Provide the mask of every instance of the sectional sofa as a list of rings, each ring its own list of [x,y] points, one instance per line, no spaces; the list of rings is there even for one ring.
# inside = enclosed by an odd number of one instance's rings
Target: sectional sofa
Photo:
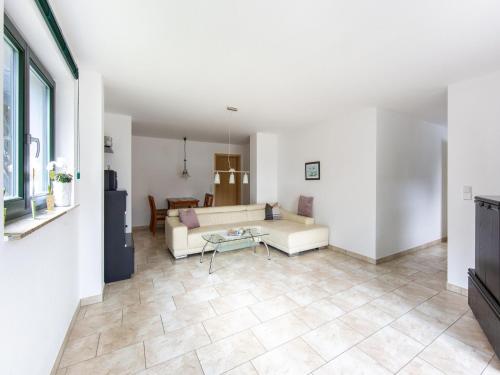
[[[328,227],[314,223],[314,219],[294,214],[281,209],[282,220],[265,220],[265,204],[256,204],[254,205],[246,205],[200,208],[195,209],[201,227],[189,230],[179,219],[179,210],[169,210],[165,223],[165,230],[166,244],[173,256],[177,259],[185,257],[190,254],[200,253],[205,243],[201,235],[224,231],[231,228],[257,228],[270,234],[264,238],[267,244],[284,252],[291,255],[307,250],[328,246],[329,240],[329,232]]]

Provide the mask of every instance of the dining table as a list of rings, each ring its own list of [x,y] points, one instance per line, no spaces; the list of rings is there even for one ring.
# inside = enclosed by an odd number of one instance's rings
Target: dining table
[[[193,208],[198,207],[199,201],[199,200],[193,197],[173,197],[171,198],[166,198],[167,203],[167,207],[168,209],[189,208]]]

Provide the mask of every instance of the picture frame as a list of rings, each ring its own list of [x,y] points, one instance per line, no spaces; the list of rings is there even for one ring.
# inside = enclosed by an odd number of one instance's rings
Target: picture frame
[[[305,163],[305,180],[320,180],[320,164],[319,160],[314,162],[309,162]]]

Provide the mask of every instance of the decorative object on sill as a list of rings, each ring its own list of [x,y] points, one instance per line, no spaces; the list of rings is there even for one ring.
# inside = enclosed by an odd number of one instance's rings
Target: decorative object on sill
[[[46,197],[46,202],[47,210],[49,211],[53,211],[55,203],[53,191],[53,182],[55,178],[55,173],[56,163],[52,161],[48,163],[47,168],[49,176],[49,182],[48,193]]]
[[[315,162],[311,162],[305,163],[305,180],[320,180],[320,163],[321,162],[317,161]]]
[[[31,208],[32,218],[35,219],[36,217],[36,201],[34,197],[35,195],[35,168],[33,168],[32,171],[32,180],[30,181],[33,181],[32,185],[31,204]]]
[[[73,177],[70,173],[56,173],[54,184],[54,189],[55,205],[59,207],[63,207],[70,206],[71,202],[71,184]]]
[[[49,211],[53,211],[55,206],[55,198],[53,194],[48,194],[46,197],[46,202],[47,210]]]
[[[113,149],[112,148],[113,144],[112,137],[110,136],[104,136],[104,152],[107,153],[114,153]]]
[[[187,138],[185,137],[183,138],[184,144],[184,168],[181,175],[184,178],[189,178],[190,176],[187,169],[187,163],[186,150],[186,146]]]
[[[4,205],[3,212],[4,216],[3,219],[3,223],[5,227],[7,213],[7,209]],[[5,186],[3,189],[3,200],[5,200]]]
[[[250,171],[238,171],[231,167],[230,160],[231,133],[231,129],[229,127],[228,132],[228,153],[227,151],[228,159],[228,170],[213,170],[214,176],[213,184],[220,184],[220,173],[229,173],[229,184],[235,184],[235,173],[243,174],[243,178],[242,183],[247,185],[249,181],[248,175]],[[230,112],[237,112],[239,108],[228,106],[227,105],[226,110]]]
[[[35,219],[36,217],[36,201],[33,197],[31,200],[31,208],[32,218]]]
[[[71,205],[71,183],[73,179],[72,174],[68,173],[67,168],[66,162],[64,158],[57,158],[57,162],[50,162],[47,167],[49,171],[49,176],[54,176],[50,178],[52,185],[52,190],[54,197],[54,202],[55,206],[60,207],[66,207]],[[54,171],[51,173],[50,171]]]

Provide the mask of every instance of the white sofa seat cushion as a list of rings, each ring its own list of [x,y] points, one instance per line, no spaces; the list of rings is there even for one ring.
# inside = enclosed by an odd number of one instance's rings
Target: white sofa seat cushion
[[[325,226],[314,224],[305,225],[303,224],[288,220],[278,220],[276,221],[264,221],[262,225],[263,231],[267,231],[270,235],[265,237],[271,245],[284,249],[303,249],[308,247],[313,244],[320,246],[326,246],[328,243],[328,228]]]

